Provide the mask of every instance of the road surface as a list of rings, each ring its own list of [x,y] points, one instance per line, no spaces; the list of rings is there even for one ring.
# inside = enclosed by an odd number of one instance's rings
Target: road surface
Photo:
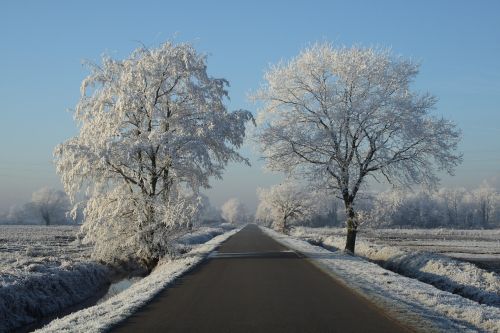
[[[258,227],[249,225],[222,244],[215,255],[190,273],[181,278],[172,286],[162,292],[151,302],[117,327],[111,332],[288,332],[409,332],[406,328],[388,318],[377,308],[339,284],[308,261],[261,232]]]

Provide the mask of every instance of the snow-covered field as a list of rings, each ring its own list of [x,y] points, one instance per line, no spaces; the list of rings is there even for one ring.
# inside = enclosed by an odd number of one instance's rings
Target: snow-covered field
[[[59,312],[68,307],[82,302],[100,293],[105,292],[110,282],[112,273],[110,269],[91,260],[91,246],[83,245],[76,237],[79,227],[75,226],[10,226],[0,225],[0,332],[33,323],[40,319]],[[176,247],[179,251],[184,253],[220,234],[232,229],[229,225],[219,227],[202,227],[178,239]],[[170,266],[167,270],[175,269]]]
[[[320,267],[327,272],[333,273],[333,277],[374,302],[403,322],[405,322],[417,331],[464,332],[500,332],[500,308],[493,306],[484,305],[466,298],[440,289],[416,279],[406,277],[383,268],[378,265],[360,257],[346,254],[342,251],[330,251],[322,247],[312,245],[303,240],[278,233],[263,227],[264,232],[289,247],[304,254]]]
[[[465,230],[443,229],[360,229],[357,235],[358,240],[363,241],[383,246],[395,246],[404,250],[432,252],[463,260],[470,261],[487,270],[500,273],[500,229],[486,230]],[[339,243],[345,235],[345,229],[341,228],[313,228],[299,227],[294,229],[294,235],[299,236],[315,235],[324,238],[331,236],[339,237]]]
[[[70,226],[0,226],[0,331],[2,331],[29,324],[69,306],[82,302],[107,286],[109,281],[107,268],[94,262],[90,261],[90,247],[86,246],[75,240],[78,227]]]

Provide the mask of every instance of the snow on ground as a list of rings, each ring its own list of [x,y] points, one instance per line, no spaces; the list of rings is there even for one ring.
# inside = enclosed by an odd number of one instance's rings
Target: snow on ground
[[[0,332],[28,324],[74,304],[82,302],[109,284],[108,269],[101,265],[90,261],[90,247],[82,245],[74,239],[79,228],[74,226],[0,226]]]
[[[484,305],[452,293],[440,290],[428,284],[395,273],[359,257],[346,254],[342,251],[331,252],[321,247],[312,245],[305,241],[281,234],[267,228],[262,228],[264,232],[286,246],[303,254],[308,257],[317,265],[349,288],[354,290],[383,308],[394,317],[418,331],[431,331],[448,332],[452,331],[471,332],[500,332],[500,308]]]
[[[390,230],[386,232],[371,230],[361,234],[356,243],[356,254],[378,263],[384,267],[401,274],[433,285],[443,290],[455,293],[484,304],[500,307],[500,274],[482,269],[473,264],[459,260],[437,253],[415,251],[414,247],[385,245],[384,241],[390,244],[402,244],[401,240],[397,241],[394,239],[408,238],[409,233],[416,239],[419,231],[403,231],[398,235],[396,231]],[[306,240],[310,240],[327,247],[342,249],[345,244],[345,232],[339,233],[339,228],[332,229],[324,228],[318,229],[301,227],[293,230],[292,235]],[[464,250],[468,246],[474,249],[473,243],[477,242],[461,239],[457,241]],[[383,236],[374,241],[373,233],[378,233]],[[427,241],[432,237],[432,231],[428,230]],[[442,234],[443,230],[433,232]],[[411,240],[411,242],[417,242],[417,240]],[[388,241],[382,237],[387,237]]]
[[[151,274],[143,279],[137,282],[121,293],[100,304],[78,311],[67,316],[53,321],[48,325],[35,332],[102,332],[108,330],[131,315],[161,291],[173,282],[177,278],[193,268],[204,260],[208,254],[229,237],[236,233],[240,229],[234,229],[216,237],[203,244],[197,246],[193,246],[191,251],[177,259],[161,261]],[[204,238],[199,234],[195,234],[186,237],[184,242],[193,244],[195,239]]]
[[[416,250],[438,253],[461,259],[479,261],[483,260],[500,262],[500,229],[486,230],[467,230],[445,229],[373,229],[365,228],[358,231],[358,239],[365,240],[376,244],[396,246],[403,249]],[[345,236],[345,229],[341,228],[303,228],[299,227],[298,229],[312,231],[316,234],[328,235]],[[496,269],[494,267],[488,269]]]

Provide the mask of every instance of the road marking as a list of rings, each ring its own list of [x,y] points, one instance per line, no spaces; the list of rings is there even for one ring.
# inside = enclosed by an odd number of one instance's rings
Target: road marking
[[[223,252],[213,251],[209,256],[209,258],[298,258],[299,256],[295,251],[289,250],[285,250],[283,251],[279,251],[257,252]]]

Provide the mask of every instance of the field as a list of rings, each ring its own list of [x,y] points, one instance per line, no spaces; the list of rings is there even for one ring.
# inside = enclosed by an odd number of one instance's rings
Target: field
[[[415,251],[423,251],[437,253],[474,263],[484,269],[500,273],[500,229],[488,230],[468,230],[446,229],[361,229],[358,233],[357,237],[358,241],[367,241],[371,243],[383,246],[394,246],[404,250]],[[310,230],[312,234],[321,234],[325,236],[336,236],[341,237],[346,234],[344,228],[299,228],[299,230]]]
[[[6,272],[16,275],[21,275],[39,265],[52,268],[59,267],[65,263],[70,262],[79,262],[89,260],[91,247],[83,245],[75,241],[79,226],[26,226],[0,225],[0,271],[3,277]]]
[[[67,307],[84,301],[98,292],[109,284],[108,269],[97,263],[90,261],[90,247],[81,244],[77,239],[78,226],[0,226],[0,331],[17,327],[35,322],[39,319],[55,313]]]

